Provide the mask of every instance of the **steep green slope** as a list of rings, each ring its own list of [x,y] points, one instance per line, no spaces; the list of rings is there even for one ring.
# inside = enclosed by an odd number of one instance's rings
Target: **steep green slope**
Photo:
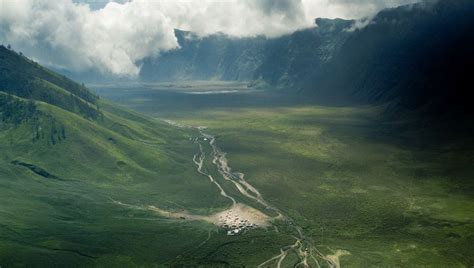
[[[176,256],[183,250],[204,240],[211,226],[198,223],[179,223],[171,222],[147,210],[131,210],[121,206],[119,202],[146,207],[150,205],[173,209],[183,206],[192,211],[207,213],[214,209],[226,207],[227,203],[206,180],[197,180],[192,156],[197,148],[189,139],[193,133],[140,115],[99,99],[83,87],[33,63],[17,53],[2,48],[0,106],[0,265],[8,267],[35,265],[40,267],[105,265],[110,266],[152,265],[163,263]],[[94,116],[87,112],[82,107],[90,107],[94,112]],[[73,102],[69,102],[68,94],[72,94]]]
[[[58,177],[71,177],[71,166],[77,166],[81,171],[76,175],[81,177],[87,174],[83,169],[96,172],[98,176],[88,179],[101,180],[122,180],[134,174],[146,178],[145,173],[162,165],[167,168],[170,160],[159,147],[165,145],[174,135],[178,139],[185,137],[185,131],[178,131],[163,123],[150,120],[101,100],[84,87],[41,66],[14,52],[2,47],[1,51],[2,63],[0,101],[0,112],[2,120],[2,140],[4,144],[3,157],[12,161],[27,157],[32,161],[47,162],[45,168],[51,164],[51,169],[60,168]],[[150,150],[150,143],[158,148]]]
[[[82,85],[80,85],[65,77],[51,71],[41,66],[35,62],[3,46],[0,46],[0,91],[12,94],[23,98],[41,101],[60,107],[69,111],[76,112],[86,117],[93,118],[97,118],[100,114],[97,108],[98,97],[89,91]]]

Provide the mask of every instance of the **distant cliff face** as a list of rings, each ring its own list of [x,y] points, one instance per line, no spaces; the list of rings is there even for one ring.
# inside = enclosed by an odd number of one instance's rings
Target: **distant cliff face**
[[[255,72],[253,78],[256,80],[262,80],[274,87],[297,89],[303,88],[301,82],[311,79],[314,75],[321,71],[338,53],[345,41],[350,35],[350,29],[354,21],[338,19],[333,20],[320,18],[316,20],[317,27],[298,31],[290,35],[268,40],[265,46],[263,59],[262,63]]]
[[[442,0],[435,2],[431,1],[382,11],[360,28],[353,21],[317,19],[316,23],[318,27],[297,32],[289,36],[269,40],[265,50],[266,54],[262,64],[255,73],[254,79],[260,79],[272,86],[305,93],[321,99],[342,100],[369,103],[395,102],[406,108],[415,109],[429,105],[441,110],[445,106],[456,106],[463,109],[469,106],[468,101],[470,79],[468,71],[473,69],[474,55],[474,2],[466,0]]]
[[[319,76],[315,73],[306,83],[305,89],[310,92],[344,92],[353,99],[366,103],[394,101],[405,108],[416,109],[427,105],[441,109],[454,106],[463,109],[470,105],[466,102],[470,89],[470,78],[467,70],[473,70],[474,26],[474,2],[466,0],[447,0],[400,7],[382,11],[365,27],[352,33],[347,39],[339,52]]]
[[[149,58],[143,61],[140,76],[141,80],[152,81],[195,80],[230,80],[249,81],[253,76],[255,69],[261,65],[264,46],[267,40],[263,37],[249,38],[232,38],[223,34],[216,34],[201,38],[190,32],[176,30],[175,32],[180,48],[169,52],[164,53],[157,58]]]
[[[214,79],[219,80],[226,80],[249,81],[257,79],[262,79],[273,86],[291,86],[292,75],[295,77],[329,60],[340,46],[348,35],[348,30],[354,21],[338,19],[333,20],[320,18],[316,20],[316,27],[300,31],[277,38],[268,39],[262,36],[250,38],[235,38],[222,34],[216,34],[201,38],[191,32],[175,30],[175,35],[181,48],[164,53],[158,57],[145,59],[142,63],[140,78],[146,81],[202,80]]]
[[[211,79],[252,81],[250,85],[285,89],[310,95],[323,100],[327,99],[366,103],[394,102],[407,108],[417,108],[432,104],[439,108],[445,104],[465,107],[469,89],[466,85],[470,84],[469,71],[473,69],[474,25],[474,0],[441,0],[428,1],[418,4],[383,10],[370,20],[359,22],[349,20],[317,18],[315,27],[298,31],[292,34],[270,39],[262,37],[237,39],[221,34],[201,38],[189,32],[175,31],[181,48],[144,61],[141,74],[141,79],[154,81],[173,80],[204,80]]]

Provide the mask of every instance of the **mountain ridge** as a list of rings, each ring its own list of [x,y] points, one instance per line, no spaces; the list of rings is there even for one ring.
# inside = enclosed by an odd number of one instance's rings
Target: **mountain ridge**
[[[27,58],[21,54],[7,48],[2,45],[0,48],[0,91],[18,96],[22,98],[46,102],[60,107],[66,110],[77,113],[90,118],[96,118],[100,116],[100,112],[97,105],[99,97],[87,90],[86,86],[78,84],[66,77],[58,74],[50,70]]]
[[[249,87],[278,89],[307,95],[322,102],[331,102],[371,104],[393,103],[402,108],[411,110],[428,109],[435,113],[453,108],[462,112],[469,109],[469,104],[465,102],[469,89],[465,86],[469,81],[468,67],[474,60],[472,50],[473,42],[474,20],[470,14],[474,13],[474,4],[469,0],[440,1],[428,1],[382,10],[372,18],[361,21],[337,19],[315,18],[315,26],[276,38],[233,38],[220,34],[200,38],[191,32],[175,31],[182,49],[167,52],[155,59],[147,59],[143,62],[141,78],[146,81],[201,80],[238,80],[249,81]],[[253,55],[242,61],[225,59],[232,55],[239,57],[245,54]],[[239,47],[232,54],[230,47]],[[241,73],[240,69],[247,69],[248,73]]]

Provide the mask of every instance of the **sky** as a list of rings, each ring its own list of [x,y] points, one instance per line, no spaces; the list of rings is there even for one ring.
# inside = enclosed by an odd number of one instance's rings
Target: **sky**
[[[218,32],[222,32],[235,37],[262,35],[273,37],[292,32],[299,29],[313,26],[315,17],[336,18],[356,18],[370,17],[380,9],[413,3],[418,0],[114,0],[0,0],[0,43],[11,44],[13,48],[49,67],[74,71],[96,70],[102,73],[119,76],[133,77],[139,74],[138,62],[146,57],[157,56],[163,52],[178,48],[178,44],[174,34],[174,29],[189,30],[203,36]]]

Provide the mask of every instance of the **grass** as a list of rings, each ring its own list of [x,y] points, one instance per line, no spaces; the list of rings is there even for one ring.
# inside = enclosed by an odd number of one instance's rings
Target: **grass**
[[[320,250],[327,254],[339,249],[348,250],[352,255],[341,257],[342,266],[356,267],[379,266],[385,267],[406,266],[453,267],[469,267],[473,265],[474,226],[473,173],[471,169],[473,147],[472,139],[445,139],[433,144],[437,134],[411,125],[417,122],[403,118],[388,121],[383,115],[383,107],[353,107],[321,106],[290,96],[282,96],[277,93],[255,92],[208,96],[173,93],[166,89],[150,88],[133,91],[116,88],[112,90],[100,89],[100,93],[149,115],[176,120],[184,124],[209,126],[209,132],[216,135],[234,170],[245,173],[247,179],[261,191],[265,198],[295,219],[313,239]],[[228,253],[241,248],[237,243],[216,250],[214,260],[227,260],[230,264],[256,265],[268,256],[277,254],[278,250],[262,248],[257,252],[243,254],[245,260]],[[183,257],[190,263],[205,260],[198,252]],[[265,233],[258,241],[272,240],[275,245],[282,244],[280,238]]]
[[[0,46],[0,100],[0,267],[150,267],[176,265],[253,265],[277,251],[283,241],[292,240],[289,235],[263,230],[248,233],[239,237],[231,237],[211,224],[165,218],[147,208],[152,205],[170,211],[185,209],[191,213],[210,214],[227,208],[230,204],[209,181],[198,173],[192,159],[200,148],[190,140],[198,134],[196,130],[177,128],[158,120],[152,119],[100,99],[86,88],[27,59],[20,54]],[[208,158],[205,167],[216,175]]]
[[[352,107],[320,106],[298,97],[262,91],[244,91],[240,93],[199,95],[186,93],[208,88],[204,84],[175,91],[171,85],[164,90],[152,86],[145,89],[129,90],[125,88],[101,89],[99,93],[155,117],[174,119],[184,124],[209,126],[208,132],[216,135],[219,146],[225,151],[233,170],[244,172],[247,180],[259,189],[266,199],[292,217],[324,254],[332,254],[338,249],[348,250],[352,254],[341,258],[343,267],[390,267],[399,266],[468,267],[474,265],[473,252],[474,211],[472,172],[469,167],[472,162],[472,141],[467,139],[453,139],[434,144],[432,134],[409,127],[410,121],[386,121],[382,115],[383,107]],[[142,208],[151,205],[170,210],[187,209],[193,213],[210,214],[230,205],[207,179],[196,172],[192,157],[199,149],[188,139],[198,134],[193,130],[176,128],[104,101],[99,100],[103,119],[90,120],[46,103],[37,102],[40,115],[37,122],[25,122],[17,126],[2,125],[0,130],[0,265],[7,267],[39,266],[108,267],[203,266],[254,266],[279,253],[280,247],[294,243],[289,226],[276,222],[279,232],[261,229],[232,237],[210,224],[163,218],[149,210],[118,206],[113,199]],[[28,167],[11,164],[14,160],[33,165],[55,176],[47,178],[34,173]],[[52,144],[50,138],[53,124],[65,128],[65,137]],[[297,262],[297,256],[291,252],[283,264],[288,267]],[[219,178],[208,157],[204,166],[215,178]],[[236,195],[235,187],[220,180],[227,193]],[[241,86],[222,84],[211,87],[243,90]],[[39,123],[41,127],[39,140],[33,140]],[[255,205],[240,197],[240,201]]]
[[[210,213],[213,209],[222,208],[225,202],[212,187],[195,172],[192,156],[197,149],[188,139],[194,134],[142,116],[105,102],[100,103],[104,114],[103,120],[93,121],[45,103],[36,102],[42,115],[38,119],[41,130],[41,139],[32,142],[37,122],[26,122],[16,127],[3,125],[0,134],[0,237],[0,265],[8,267],[23,266],[79,266],[102,265],[109,266],[154,265],[169,262],[182,252],[202,242],[208,235],[208,231],[216,232],[214,227],[199,223],[175,223],[149,212],[125,209],[115,204],[110,200],[116,200],[135,205],[153,205],[170,209],[180,206],[203,213]],[[53,145],[49,139],[53,117],[55,124],[64,126],[66,138]],[[12,164],[14,160],[34,165],[55,176],[44,177],[34,173],[26,167]]]

